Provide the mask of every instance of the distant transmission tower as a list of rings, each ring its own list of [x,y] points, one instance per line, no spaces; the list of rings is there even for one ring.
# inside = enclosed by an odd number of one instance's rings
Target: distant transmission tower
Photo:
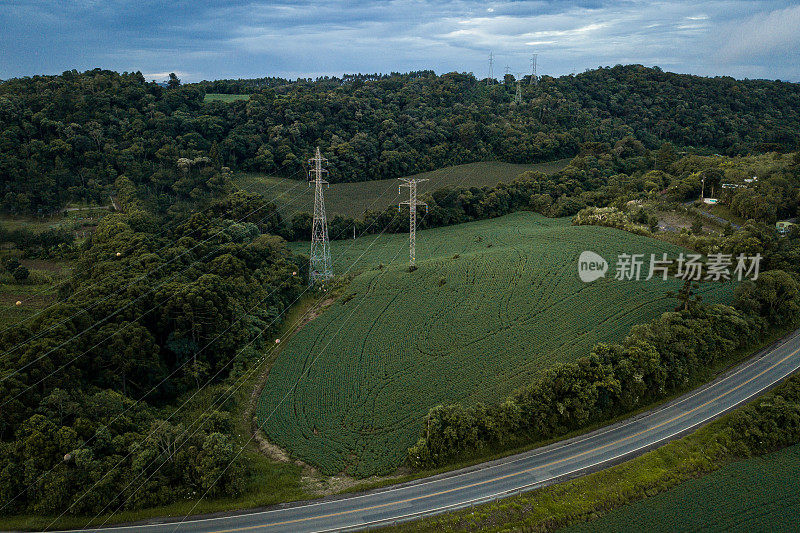
[[[507,77],[510,73],[511,68],[507,65],[504,70],[504,75],[503,82],[505,85],[506,81],[506,75]]]
[[[489,67],[489,76],[487,79],[487,85],[491,85],[493,80],[493,66],[494,60],[492,51],[490,51],[489,58],[488,57]]]
[[[516,85],[516,91],[514,101],[515,104],[522,104],[522,91],[521,86],[522,76],[518,75],[516,81],[515,79]]]
[[[531,85],[538,84],[537,65],[538,54],[533,54],[531,58],[531,74],[530,83]]]
[[[398,193],[400,193],[400,187],[409,187],[409,200],[400,203],[398,209],[403,205],[409,205],[410,226],[410,267],[415,267],[415,261],[416,227],[416,206],[421,205],[426,207],[427,214],[427,204],[423,202],[417,202],[417,183],[427,181],[427,179],[398,178],[405,183],[399,185]]]
[[[309,266],[309,284],[313,285],[318,281],[325,281],[333,277],[328,235],[328,231],[323,194],[323,185],[328,185],[327,181],[321,178],[323,174],[328,171],[322,167],[327,160],[321,156],[319,147],[317,147],[315,157],[309,160],[310,169],[309,174],[309,186],[313,180],[315,187],[315,194],[310,261]]]

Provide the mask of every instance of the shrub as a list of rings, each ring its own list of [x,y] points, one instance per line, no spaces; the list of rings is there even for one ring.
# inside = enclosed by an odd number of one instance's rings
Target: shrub
[[[14,279],[20,282],[27,280],[31,272],[24,266],[20,265],[13,271],[13,275]]]

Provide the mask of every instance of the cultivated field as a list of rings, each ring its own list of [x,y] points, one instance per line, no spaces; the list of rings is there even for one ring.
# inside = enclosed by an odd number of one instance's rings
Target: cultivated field
[[[604,227],[571,226],[568,219],[550,219],[522,211],[502,218],[419,232],[417,242],[418,271],[408,273],[408,235],[388,235],[333,242],[334,271],[340,274],[350,266],[358,273],[342,297],[322,315],[304,327],[283,346],[259,402],[258,415],[269,439],[328,474],[343,472],[358,476],[390,472],[404,460],[406,449],[417,440],[423,417],[431,406],[452,402],[472,403],[497,401],[550,365],[584,356],[596,342],[620,340],[632,325],[645,321],[676,305],[665,293],[678,287],[676,281],[617,281],[605,278],[586,285],[577,278],[577,256],[584,250],[593,250],[613,261],[620,252],[678,254],[681,250],[671,244]],[[728,301],[731,285],[702,286],[705,302]],[[292,245],[307,254],[307,243]]]
[[[797,479],[800,475],[800,444],[775,453],[731,464],[716,472],[678,486],[666,492],[622,508],[598,520],[570,528],[569,531],[665,531],[672,530],[713,532],[796,531],[800,528],[800,515],[796,512],[800,505],[800,493]]]
[[[207,93],[204,98],[204,102],[220,101],[227,103],[240,100],[248,100],[251,96],[248,94],[229,94],[211,93]]]
[[[418,185],[418,194],[449,186],[494,186],[501,182],[510,182],[523,172],[530,170],[536,170],[547,173],[553,173],[563,168],[570,162],[569,158],[551,162],[535,164],[516,164],[500,162],[480,162],[448,167],[429,172],[418,174],[411,177],[430,179]],[[335,183],[325,190],[326,211],[330,217],[337,214],[359,217],[367,210],[379,211],[402,200],[397,191],[399,181],[394,179],[351,183]],[[298,211],[313,211],[313,188],[307,186],[305,180],[269,177],[259,173],[240,173],[235,176],[234,183],[244,190],[261,194],[268,198],[275,199],[280,211],[285,215]]]

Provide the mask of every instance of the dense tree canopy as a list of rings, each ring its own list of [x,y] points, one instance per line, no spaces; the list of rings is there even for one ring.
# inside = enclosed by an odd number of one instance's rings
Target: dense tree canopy
[[[0,498],[8,512],[55,513],[97,513],[108,503],[112,509],[164,504],[193,491],[232,494],[241,489],[242,469],[230,439],[231,423],[222,401],[208,409],[201,424],[185,411],[166,417],[165,407],[180,397],[250,366],[260,355],[268,335],[279,327],[281,314],[295,301],[302,289],[300,260],[289,252],[283,240],[268,233],[272,206],[257,198],[234,195],[161,234],[145,212],[108,215],[88,242],[71,279],[60,291],[64,299],[0,334],[0,450]],[[247,220],[242,206],[261,208],[261,220]],[[141,482],[129,486],[134,477]]]
[[[429,71],[387,75],[369,75],[290,81],[269,79],[208,82],[165,88],[145,81],[141,73],[117,73],[100,70],[10,80],[0,84],[0,176],[5,185],[1,209],[20,212],[49,211],[71,199],[101,200],[120,176],[126,176],[140,192],[164,205],[179,199],[215,194],[225,188],[227,168],[295,175],[318,144],[332,163],[332,181],[358,181],[401,176],[453,164],[492,159],[513,162],[536,162],[574,155],[584,141],[609,142],[631,135],[653,150],[665,141],[730,154],[766,149],[789,150],[797,147],[800,122],[800,86],[788,83],[679,75],[634,65],[598,69],[556,79],[545,76],[538,85],[524,85],[524,104],[513,104],[513,85],[487,85],[470,74],[451,73],[438,76]],[[248,101],[203,103],[204,92],[235,90],[254,92]],[[669,162],[670,153],[660,154],[660,166]]]

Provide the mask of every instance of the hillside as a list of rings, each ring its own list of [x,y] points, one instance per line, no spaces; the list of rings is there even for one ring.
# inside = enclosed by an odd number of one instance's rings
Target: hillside
[[[523,85],[523,105],[515,105],[513,84],[487,86],[472,74],[423,71],[388,75],[369,75],[269,84],[243,101],[229,95],[203,104],[207,92],[218,94],[247,85],[247,79],[235,84],[199,84],[166,88],[147,82],[141,73],[118,73],[99,69],[8,80],[0,84],[0,178],[6,185],[0,206],[4,212],[25,213],[51,212],[71,201],[99,204],[112,192],[128,188],[164,211],[181,200],[199,201],[223,193],[230,179],[228,170],[262,172],[290,177],[304,174],[303,163],[318,145],[332,164],[331,182],[354,182],[393,178],[476,161],[502,161],[528,164],[574,156],[585,142],[611,142],[630,135],[652,150],[665,142],[728,155],[767,150],[788,151],[797,146],[800,123],[800,85],[775,81],[708,78],[664,72],[639,65],[621,65],[558,78],[544,76],[538,85]]]
[[[357,476],[388,472],[397,467],[419,435],[421,421],[430,407],[446,402],[495,402],[552,364],[586,355],[596,342],[618,340],[633,326],[675,306],[665,293],[678,287],[674,281],[621,282],[608,278],[586,285],[577,278],[577,258],[582,250],[593,250],[612,260],[621,252],[679,254],[677,246],[608,228],[570,225],[569,219],[550,219],[521,211],[506,217],[419,232],[417,243],[418,271],[407,272],[407,235],[374,236],[332,243],[335,273],[341,274],[348,264],[358,273],[344,294],[331,308],[307,325],[283,346],[259,401],[258,417],[269,439],[328,474],[343,472]],[[731,285],[702,286],[705,302],[727,301]],[[308,244],[293,244],[295,251],[305,251]]]
[[[517,164],[498,162],[479,162],[453,166],[415,175],[409,177],[430,180],[419,185],[418,194],[450,186],[467,187],[492,187],[501,182],[508,183],[525,171],[539,171],[550,174],[562,169],[569,163],[569,158],[552,162],[533,164]],[[397,193],[398,180],[394,179],[379,180],[350,183],[335,183],[325,190],[326,211],[329,217],[340,215],[357,218],[362,216],[365,210],[380,211],[402,200]],[[288,216],[299,210],[312,211],[314,191],[302,180],[265,176],[261,173],[246,173],[235,175],[234,183],[243,190],[260,194],[269,201],[274,199],[282,215]]]

